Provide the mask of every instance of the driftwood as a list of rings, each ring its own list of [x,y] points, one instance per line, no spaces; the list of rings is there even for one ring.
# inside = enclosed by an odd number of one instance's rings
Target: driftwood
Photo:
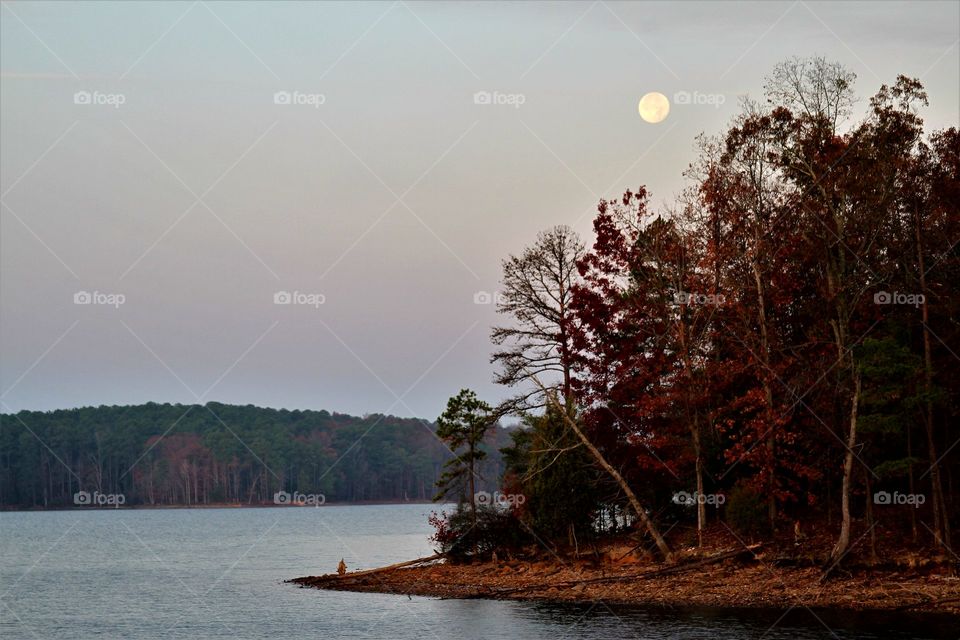
[[[760,543],[740,549],[722,553],[690,563],[672,565],[656,570],[633,574],[600,577],[596,578],[549,583],[541,583],[512,588],[491,590],[486,595],[501,596],[526,591],[533,591],[554,588],[566,588],[583,585],[636,580],[642,580],[667,575],[685,572],[746,554],[753,556],[755,551],[764,545]]]
[[[348,580],[352,578],[368,576],[391,571],[432,561],[442,558],[444,554],[438,553],[431,556],[416,559],[393,564],[387,566],[371,569],[342,574],[329,574],[294,580],[303,584],[307,584],[311,586],[332,581],[344,580]]]

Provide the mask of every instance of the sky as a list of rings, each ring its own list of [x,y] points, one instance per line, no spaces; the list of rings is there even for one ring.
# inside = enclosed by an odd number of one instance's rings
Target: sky
[[[0,408],[3,412],[149,402],[217,402],[435,418],[458,389],[469,386],[493,404],[510,393],[492,382],[490,326],[503,320],[487,302],[499,288],[500,262],[555,224],[571,225],[589,245],[596,202],[645,184],[659,207],[680,191],[698,133],[719,134],[737,112],[740,96],[762,97],[763,78],[779,60],[820,54],[855,71],[861,110],[878,87],[902,74],[922,78],[932,105],[922,113],[931,131],[960,121],[960,2],[556,3],[4,2],[0,16]],[[664,94],[673,105],[664,121],[649,124],[638,115],[638,100],[650,91]]]

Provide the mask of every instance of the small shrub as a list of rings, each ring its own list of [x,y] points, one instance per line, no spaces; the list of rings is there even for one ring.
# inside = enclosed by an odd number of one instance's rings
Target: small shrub
[[[495,551],[509,552],[514,551],[531,542],[530,538],[511,509],[506,510],[493,506],[478,506],[475,527],[469,506],[461,504],[448,516],[445,512],[440,514],[432,513],[428,521],[436,530],[431,540],[436,543],[437,552],[443,553],[454,562],[468,561],[475,558],[487,558]]]

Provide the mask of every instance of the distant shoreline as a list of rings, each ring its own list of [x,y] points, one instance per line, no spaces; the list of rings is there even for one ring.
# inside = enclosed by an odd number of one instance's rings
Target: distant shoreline
[[[200,509],[275,508],[311,509],[333,507],[366,506],[423,505],[436,505],[439,509],[441,505],[428,500],[386,501],[329,502],[318,506],[309,505],[262,503],[216,503],[192,505],[125,505],[116,507],[110,506],[66,506],[21,508],[8,506],[0,507],[0,512],[44,512],[67,511],[163,510]]]

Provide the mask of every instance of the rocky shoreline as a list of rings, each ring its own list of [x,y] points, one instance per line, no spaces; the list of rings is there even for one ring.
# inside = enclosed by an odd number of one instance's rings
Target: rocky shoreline
[[[848,569],[834,572],[829,580],[821,581],[823,573],[819,567],[778,566],[774,559],[761,553],[729,553],[718,561],[687,556],[676,565],[657,564],[651,561],[615,563],[553,558],[527,560],[513,559],[470,564],[453,564],[431,558],[418,565],[361,572],[297,578],[289,581],[303,587],[450,598],[483,598],[585,603],[600,601],[609,604],[656,606],[694,606],[734,608],[800,608],[864,611],[870,610],[928,612],[956,615],[960,625],[960,580],[941,565],[925,565],[903,569]]]

